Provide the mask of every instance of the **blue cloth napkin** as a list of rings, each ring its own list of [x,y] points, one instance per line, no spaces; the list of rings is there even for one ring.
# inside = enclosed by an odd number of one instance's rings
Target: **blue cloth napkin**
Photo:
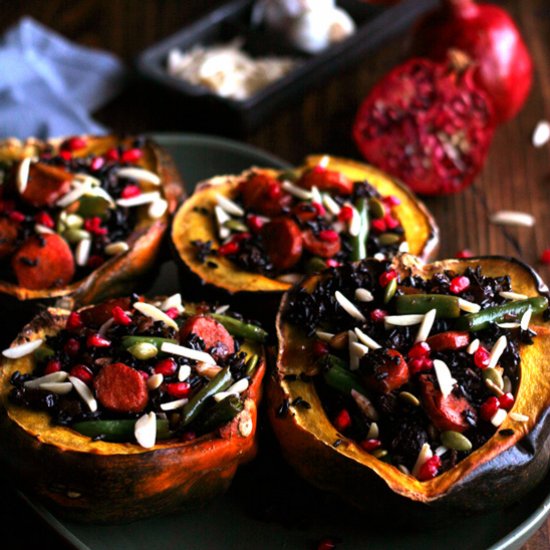
[[[121,90],[126,70],[123,65],[114,55],[74,44],[30,18],[25,17],[7,31],[0,42],[0,137],[16,137],[23,139],[33,136],[41,138],[88,133],[105,133],[105,128],[92,119],[89,113],[106,103]]]

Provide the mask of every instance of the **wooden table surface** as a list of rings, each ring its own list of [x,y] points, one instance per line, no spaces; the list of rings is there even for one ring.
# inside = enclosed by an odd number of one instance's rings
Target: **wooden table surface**
[[[441,229],[440,257],[453,256],[459,249],[468,248],[477,254],[505,254],[518,256],[537,267],[544,278],[549,279],[550,267],[541,265],[538,260],[543,249],[550,248],[550,144],[536,150],[531,144],[532,131],[539,120],[550,119],[550,2],[546,0],[507,0],[500,3],[512,13],[522,30],[532,54],[536,70],[532,92],[522,112],[515,119],[498,128],[485,168],[472,187],[457,196],[427,199],[426,203],[435,215]],[[401,37],[385,45],[358,66],[333,78],[303,96],[298,102],[279,111],[266,121],[261,129],[241,138],[245,142],[261,147],[292,162],[298,162],[308,153],[323,152],[360,158],[350,137],[350,129],[357,104],[377,79],[389,68],[407,57],[407,38]],[[213,0],[164,0],[141,2],[126,0],[81,0],[69,2],[61,0],[27,0],[23,2],[0,0],[0,31],[17,20],[21,15],[28,14],[77,42],[113,51],[129,62],[144,48],[169,35],[221,2]],[[200,129],[196,121],[187,123],[177,117],[178,105],[158,91],[134,82],[121,96],[97,114],[99,120],[114,130],[128,132],[157,131],[187,131]],[[513,228],[505,231],[488,223],[488,214],[503,208],[534,213],[537,222],[534,228]],[[525,546],[526,550],[550,549],[550,519]]]

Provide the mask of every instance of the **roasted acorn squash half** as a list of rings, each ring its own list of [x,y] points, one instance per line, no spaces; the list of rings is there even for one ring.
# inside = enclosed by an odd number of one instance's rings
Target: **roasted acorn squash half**
[[[178,256],[186,269],[196,276],[197,280],[230,293],[252,292],[281,293],[290,288],[295,280],[272,276],[244,269],[226,256],[219,253],[215,256],[201,255],[195,243],[213,243],[212,248],[219,250],[222,245],[213,213],[218,201],[218,194],[234,200],[239,194],[243,180],[251,180],[256,173],[260,179],[273,178],[283,180],[288,176],[313,173],[321,167],[336,180],[339,173],[347,182],[368,181],[382,197],[394,197],[399,204],[391,207],[392,214],[402,227],[409,252],[425,259],[430,258],[437,249],[439,232],[434,220],[423,204],[403,185],[374,167],[349,160],[326,156],[309,156],[302,167],[290,172],[256,168],[237,176],[231,175],[215,177],[198,185],[193,195],[184,202],[175,215],[172,230],[172,240]],[[297,251],[286,249],[285,232],[289,228],[282,228],[281,247],[275,245],[274,253],[278,253],[282,267],[289,265],[288,259]],[[267,199],[264,212],[270,219],[278,218],[280,212],[273,213],[273,201]],[[321,255],[327,258],[331,255],[321,246]],[[309,248],[304,238],[303,250]],[[339,189],[338,181],[331,189]],[[254,196],[250,202],[258,204]],[[291,275],[304,275],[303,271]]]
[[[519,499],[543,479],[548,470],[550,447],[550,385],[550,327],[543,317],[533,315],[532,327],[537,334],[532,345],[520,346],[521,361],[518,385],[515,390],[515,400],[505,419],[481,446],[471,451],[450,468],[433,478],[422,481],[393,464],[381,453],[377,459],[371,439],[366,446],[345,436],[329,418],[313,379],[319,372],[315,362],[314,339],[288,321],[290,291],[283,297],[277,320],[277,330],[279,345],[277,367],[269,380],[267,394],[270,420],[285,457],[301,476],[320,488],[333,492],[371,514],[379,510],[406,511],[402,517],[449,517],[449,512],[472,513],[505,506]],[[416,276],[425,279],[450,270],[461,275],[468,268],[481,267],[483,274],[492,277],[510,276],[512,290],[547,304],[548,289],[536,273],[528,266],[512,258],[493,256],[465,259],[451,259],[425,264],[409,255],[394,258],[390,267],[403,277]],[[309,295],[322,279],[335,277],[335,270],[307,278],[301,285]]]
[[[257,407],[262,393],[261,384],[265,369],[263,345],[259,341],[245,338],[240,348],[239,359],[247,368],[247,388],[239,390],[239,407],[234,409],[229,418],[216,416],[216,426],[212,429],[195,428],[197,422],[189,424],[191,432],[175,432],[171,424],[189,414],[198,414],[200,425],[206,427],[200,419],[202,413],[179,404],[177,409],[167,408],[168,420],[161,420],[163,415],[151,392],[161,391],[152,386],[145,386],[149,392],[149,404],[157,413],[156,440],[147,444],[140,442],[133,426],[131,434],[117,423],[120,417],[126,423],[151,413],[114,413],[115,430],[93,435],[99,429],[93,425],[96,413],[88,411],[88,417],[71,427],[54,424],[48,411],[29,408],[18,403],[8,396],[14,390],[13,377],[17,370],[24,377],[45,359],[39,355],[44,345],[34,352],[16,359],[3,357],[0,373],[0,455],[4,469],[12,475],[19,487],[36,496],[53,511],[63,517],[80,521],[100,523],[121,523],[171,511],[195,508],[222,494],[229,486],[238,466],[254,457],[256,452]],[[67,309],[49,308],[38,315],[25,327],[9,349],[50,336],[58,335],[76,320]],[[209,310],[202,304],[196,310],[192,304],[183,304],[191,317],[203,321]],[[99,394],[98,375],[94,370],[94,380],[89,385],[103,412],[107,402]],[[208,411],[215,411],[217,401],[210,394],[207,401]],[[161,436],[158,421],[170,424],[170,431]],[[115,304],[121,304],[124,309],[130,309],[119,299],[107,300],[111,312]],[[78,310],[87,321],[86,313],[96,305]],[[230,368],[213,366],[226,376]],[[166,386],[162,391],[169,400],[173,398]],[[102,378],[102,392],[111,391]],[[72,398],[85,401],[79,391]],[[129,365],[136,365],[136,359],[128,356]],[[164,360],[160,350],[158,357],[149,361]],[[149,379],[160,370],[149,370]],[[190,406],[195,394],[189,394]],[[111,392],[109,400],[118,394]],[[163,384],[168,380],[165,373]]]
[[[101,164],[97,164],[97,174],[109,163],[121,162],[123,166],[130,166],[152,172],[160,178],[160,185],[143,184],[149,187],[143,191],[160,191],[160,197],[168,203],[163,213],[154,217],[148,217],[148,205],[138,207],[132,230],[126,239],[127,248],[106,258],[103,263],[81,278],[74,277],[66,284],[55,283],[47,288],[32,288],[26,287],[13,280],[0,280],[0,298],[4,304],[16,308],[22,306],[21,301],[27,301],[48,300],[54,298],[69,297],[78,305],[87,304],[128,291],[153,265],[163,236],[168,227],[170,218],[183,194],[183,184],[171,157],[150,139],[140,139],[137,145],[134,138],[119,138],[115,136],[77,136],[70,138],[45,141],[30,139],[24,142],[10,138],[0,142],[0,166],[4,175],[3,186],[20,185],[18,169],[23,159],[33,159],[31,163],[40,162],[41,154],[50,159],[64,153],[70,158],[87,158],[100,157]],[[38,202],[29,201],[30,209],[26,214],[28,222],[34,214],[37,221],[36,232],[44,214],[41,210],[43,204],[53,208],[47,216],[47,227],[42,229],[43,235],[48,239],[48,231],[56,230],[55,224],[59,224],[55,210],[59,196],[56,192],[45,200],[42,196]],[[4,210],[9,206],[2,202],[2,219],[15,219],[13,213]],[[71,170],[63,165],[54,165],[54,173],[58,168],[57,176]],[[67,212],[72,213],[78,203],[82,207],[83,202],[79,199],[68,206]],[[123,150],[128,151],[128,160],[121,155]],[[3,260],[9,264],[9,257],[2,253]],[[94,168],[90,168],[90,175],[94,176]],[[34,177],[45,177],[36,173]],[[34,176],[31,167],[30,178]],[[32,186],[28,183],[26,192]],[[5,189],[2,198],[6,199]]]

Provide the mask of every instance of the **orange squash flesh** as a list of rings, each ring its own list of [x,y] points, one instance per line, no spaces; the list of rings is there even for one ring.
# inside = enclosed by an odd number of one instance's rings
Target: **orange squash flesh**
[[[533,344],[521,347],[521,379],[512,411],[529,416],[528,422],[516,422],[509,416],[488,441],[449,470],[431,480],[422,482],[362,450],[359,445],[340,434],[325,415],[314,384],[301,380],[299,374],[311,372],[311,341],[293,327],[283,321],[283,313],[288,305],[288,296],[284,295],[276,322],[279,344],[277,368],[268,385],[268,409],[271,422],[286,458],[303,477],[319,487],[335,492],[365,510],[381,502],[418,507],[419,503],[448,509],[473,512],[503,506],[517,500],[541,481],[548,469],[550,429],[548,418],[550,407],[550,325],[538,319],[532,321],[537,333]],[[394,259],[392,267],[404,275],[412,274],[428,278],[435,273],[447,269],[461,273],[468,267],[481,266],[485,275],[494,277],[509,274],[514,291],[530,296],[547,295],[548,290],[534,271],[519,261],[498,256],[445,260],[426,265],[408,254]],[[298,395],[311,404],[311,409],[290,408],[291,414],[281,418],[276,412],[285,398],[291,403]],[[321,276],[313,276],[302,283],[306,289],[312,290]],[[284,379],[288,374],[298,375],[297,380]],[[334,448],[334,442],[340,439],[342,443]]]
[[[265,356],[261,345],[246,342],[241,349],[248,354],[257,354],[261,358],[244,395],[244,410],[228,424],[216,431],[187,442],[176,439],[158,441],[152,449],[146,449],[134,443],[114,443],[95,441],[69,428],[52,425],[48,414],[14,405],[7,399],[11,388],[10,377],[16,370],[26,374],[34,369],[34,360],[32,354],[16,360],[4,359],[0,373],[0,459],[6,470],[15,477],[19,485],[35,495],[55,512],[64,517],[80,521],[102,523],[126,522],[179,509],[195,508],[222,494],[228,487],[239,465],[252,459],[256,453],[257,408],[262,392],[261,385],[265,370]],[[50,307],[25,327],[13,345],[54,334],[64,327],[69,311]]]
[[[75,281],[64,287],[40,290],[31,290],[7,281],[0,281],[0,299],[13,308],[18,301],[46,300],[54,298],[69,297],[72,301],[65,305],[84,305],[126,292],[135,285],[135,281],[144,275],[154,264],[158,250],[169,223],[169,219],[183,195],[183,184],[174,163],[167,153],[148,139],[142,149],[143,155],[139,162],[139,166],[158,174],[162,181],[161,186],[162,196],[168,203],[168,209],[160,219],[152,220],[145,215],[146,210],[139,216],[137,225],[127,240],[129,250],[111,258],[83,279]],[[47,144],[58,148],[62,141],[58,139],[47,142],[31,139],[24,143],[13,140],[6,140],[0,143],[0,162],[5,163],[17,162],[23,158],[37,155]],[[76,157],[84,157],[90,154],[99,155],[122,144],[129,146],[133,140],[109,136],[100,137],[84,136],[87,146],[72,153]]]
[[[225,257],[216,257],[215,261],[219,266],[216,270],[197,260],[196,249],[191,242],[196,240],[217,242],[217,230],[211,217],[205,215],[198,209],[204,209],[211,212],[216,204],[216,195],[220,194],[232,199],[236,196],[239,183],[248,172],[239,176],[219,176],[200,184],[193,195],[180,207],[175,215],[172,231],[172,240],[178,255],[185,266],[203,282],[225,290],[230,293],[249,292],[281,293],[293,286],[289,283],[244,270]],[[401,204],[395,207],[395,214],[403,226],[410,253],[427,260],[437,251],[439,232],[434,220],[425,207],[407,188],[374,167],[349,160],[335,157],[328,157],[327,169],[341,172],[353,181],[367,180],[384,196],[393,195],[400,199]],[[322,156],[310,156],[305,161],[303,168],[310,168],[319,164]],[[264,173],[276,176],[281,172],[268,169],[261,169]]]

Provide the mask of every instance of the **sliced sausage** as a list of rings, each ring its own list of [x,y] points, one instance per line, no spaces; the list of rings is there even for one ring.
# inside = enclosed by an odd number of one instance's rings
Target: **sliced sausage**
[[[132,301],[127,297],[123,298],[116,298],[107,300],[101,304],[86,308],[80,311],[80,317],[85,326],[93,328],[98,328],[112,317],[112,311],[114,307],[118,306],[125,310],[130,310]]]
[[[430,348],[435,351],[452,350],[457,350],[466,347],[470,341],[470,334],[465,331],[449,331],[431,336],[426,341]]]
[[[258,213],[271,217],[281,214],[284,207],[289,206],[292,201],[292,197],[283,192],[280,182],[275,178],[265,174],[259,173],[253,173],[246,179],[242,181],[239,188],[241,192],[243,203],[246,208]]]
[[[16,243],[18,232],[18,228],[16,223],[6,218],[0,218],[0,258],[8,256],[14,252],[16,248]]]
[[[389,349],[375,350],[365,356],[361,363],[360,372],[362,378],[367,386],[380,393],[387,394],[399,388],[408,382],[409,378],[409,371],[408,366],[404,358],[397,350]]]
[[[314,204],[307,202],[300,202],[292,208],[292,212],[302,223],[315,220],[319,215],[319,210]]]
[[[49,235],[33,236],[28,238],[19,249],[12,258],[12,267],[20,287],[36,290],[65,286],[72,280],[75,272],[75,266],[73,254],[67,242],[57,234],[47,234]]]
[[[32,163],[30,166],[27,185],[22,195],[23,200],[36,207],[44,207],[54,205],[57,200],[67,193],[70,189],[70,185],[73,177],[71,173],[62,168],[40,163]]]
[[[325,191],[336,194],[349,195],[353,193],[353,181],[341,173],[336,171],[316,167],[304,172],[296,184],[310,190],[313,186],[317,187],[320,191]]]
[[[341,248],[341,240],[338,234],[333,231],[328,232],[337,236],[330,239],[322,238],[323,232],[317,235],[310,229],[302,232],[303,242],[303,246],[307,251],[316,256],[319,256],[323,258],[331,258],[340,252]]]
[[[145,379],[140,375],[138,371],[122,363],[111,363],[103,367],[94,379],[94,388],[96,396],[102,406],[111,411],[121,413],[135,413],[143,411],[148,402],[148,394],[147,385]]]
[[[202,315],[196,315],[191,317],[184,323],[180,329],[179,335],[180,341],[184,341],[192,334],[199,336],[203,341],[205,345],[205,350],[211,352],[214,357],[222,357],[234,353],[235,349],[233,338],[224,326],[213,318]]]
[[[477,418],[475,410],[463,396],[457,396],[452,392],[445,398],[440,390],[436,388],[430,375],[421,375],[419,378],[421,389],[422,400],[426,413],[435,427],[441,431],[454,430],[452,431],[464,432],[470,425],[466,419],[468,415],[474,423]]]
[[[261,234],[265,249],[270,260],[277,270],[284,270],[292,268],[300,260],[302,253],[302,235],[299,227],[295,222],[288,218],[278,218],[265,224],[261,230]]]

